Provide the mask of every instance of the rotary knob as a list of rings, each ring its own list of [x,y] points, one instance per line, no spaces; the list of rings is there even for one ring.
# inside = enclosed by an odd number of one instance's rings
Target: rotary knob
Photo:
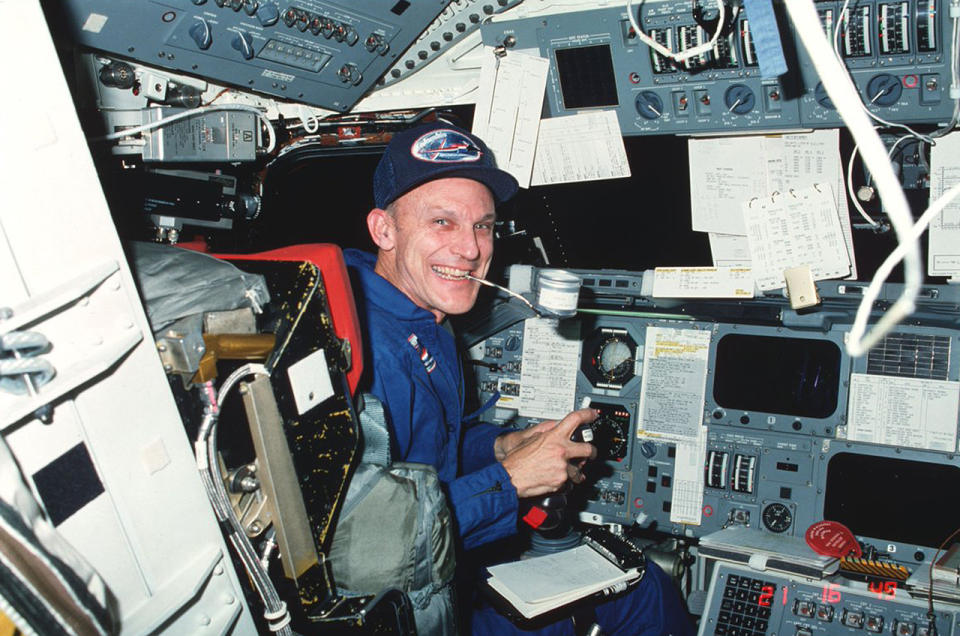
[[[835,107],[822,82],[819,82],[815,88],[814,93],[814,99],[819,105],[829,110],[835,110]]]
[[[654,91],[642,91],[636,96],[635,105],[638,114],[642,117],[649,120],[655,120],[662,116],[663,112],[663,103],[660,97]]]
[[[256,12],[256,17],[262,26],[271,26],[279,21],[279,10],[275,4],[267,3],[259,6]]]
[[[208,22],[204,19],[198,18],[196,22],[190,26],[188,33],[199,49],[204,50],[208,49],[212,43],[212,31]]]
[[[243,31],[237,31],[231,43],[231,47],[239,51],[242,57],[247,60],[252,59],[254,56],[253,44],[251,35]]]
[[[752,89],[743,84],[735,84],[727,89],[724,95],[724,101],[728,111],[740,115],[744,115],[752,111],[756,104],[756,96]]]
[[[892,75],[884,73],[876,75],[869,80],[866,91],[868,103],[886,107],[892,106],[898,102],[902,93],[902,85],[900,79]]]

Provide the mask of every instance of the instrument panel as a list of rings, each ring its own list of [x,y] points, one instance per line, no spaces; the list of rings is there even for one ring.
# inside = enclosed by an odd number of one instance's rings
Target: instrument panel
[[[699,634],[706,636],[726,636],[733,633],[761,636],[784,634],[799,636],[884,633],[899,636],[949,636],[957,633],[958,612],[953,608],[941,608],[929,616],[926,599],[911,597],[895,586],[881,586],[838,578],[821,581],[804,580],[773,572],[759,572],[728,564],[719,564],[714,570],[711,585],[712,594],[701,622]]]
[[[547,102],[551,116],[567,115],[595,108],[616,110],[623,135],[690,134],[745,130],[780,130],[836,127],[842,123],[781,3],[775,5],[776,20],[788,72],[778,77],[762,78],[753,30],[746,11],[728,4],[727,18],[716,43],[709,51],[677,63],[642,44],[622,6],[512,20],[507,15],[482,26],[483,43],[495,47],[510,43],[513,49],[546,57],[551,63],[547,86]],[[841,20],[842,1],[816,2],[826,35],[837,36],[837,48],[869,112],[898,123],[943,123],[951,118],[953,103],[948,94],[952,48],[947,4],[941,0],[904,0],[896,2],[852,0]],[[710,42],[719,18],[714,1],[652,0],[634,4],[637,22],[647,35],[676,53]]]
[[[899,327],[864,358],[851,359],[843,349],[862,291],[857,285],[824,285],[824,305],[814,314],[795,314],[784,298],[766,297],[751,302],[760,307],[747,316],[742,302],[679,303],[641,298],[630,290],[641,289],[640,274],[578,270],[584,281],[579,315],[555,323],[565,335],[552,346],[544,335],[544,319],[531,318],[490,335],[470,349],[479,403],[494,403],[480,418],[502,426],[524,427],[589,403],[601,413],[594,427],[600,459],[587,466],[589,492],[579,518],[590,523],[635,524],[677,536],[697,538],[734,525],[773,535],[801,538],[808,526],[825,518],[842,522],[877,552],[912,565],[931,558],[934,550],[960,523],[960,514],[943,508],[940,494],[960,487],[960,459],[957,455],[957,395],[960,391],[960,361],[951,352],[960,335],[956,317],[958,290],[946,287],[929,287],[917,322]],[[690,361],[681,355],[663,358],[661,350],[671,346],[662,334],[681,341],[685,352],[692,350],[691,333],[702,344],[700,370],[691,373]],[[551,411],[536,396],[549,383],[548,400],[557,400],[565,378],[543,379],[552,354],[556,372],[573,375],[566,399]],[[647,430],[657,417],[670,422],[675,431]],[[562,352],[574,337],[577,350]],[[655,391],[666,398],[659,403],[652,397]]]
[[[63,3],[63,14],[56,19],[71,31],[71,38],[78,44],[126,58],[234,85],[270,95],[341,112],[349,111],[451,1],[425,2],[360,0],[349,2],[321,0],[153,0],[133,3],[114,0],[72,0]]]

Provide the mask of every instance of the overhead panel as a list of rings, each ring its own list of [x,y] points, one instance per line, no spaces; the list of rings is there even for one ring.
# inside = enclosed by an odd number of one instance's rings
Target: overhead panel
[[[310,0],[178,0],[135,2],[116,0],[67,0],[62,4],[67,27],[79,44],[137,61],[203,77],[215,81],[342,112],[350,109],[374,84],[451,0],[433,0],[425,2],[362,0],[337,2]]]
[[[490,46],[508,45],[506,51],[536,52],[550,61],[547,97],[550,116],[570,115],[589,109],[615,109],[624,135],[729,133],[733,131],[771,131],[834,127],[842,122],[782,6],[774,6],[789,72],[776,78],[762,78],[748,15],[737,7],[732,8],[721,36],[710,50],[680,63],[661,55],[640,41],[624,7],[609,7],[523,19],[492,21],[482,26],[483,42]],[[839,28],[837,47],[868,110],[895,123],[936,124],[950,120],[953,106],[947,92],[950,81],[950,23],[942,0],[905,0],[897,2],[850,0],[848,20],[839,18],[842,2],[816,2],[827,35]],[[714,1],[650,0],[634,5],[635,16],[644,33],[677,53],[710,41],[716,27],[709,20]]]

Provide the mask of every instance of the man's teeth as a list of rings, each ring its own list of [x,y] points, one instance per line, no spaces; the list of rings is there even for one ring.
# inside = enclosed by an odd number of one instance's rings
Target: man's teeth
[[[433,266],[432,269],[436,273],[442,278],[449,280],[461,280],[466,279],[469,274],[469,270],[463,270],[447,267]]]

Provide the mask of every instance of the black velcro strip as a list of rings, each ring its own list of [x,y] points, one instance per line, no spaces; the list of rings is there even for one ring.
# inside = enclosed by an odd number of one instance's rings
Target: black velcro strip
[[[83,443],[80,443],[35,473],[32,478],[45,507],[54,526],[58,526],[98,496],[104,492],[104,487],[97,474],[88,451]]]

